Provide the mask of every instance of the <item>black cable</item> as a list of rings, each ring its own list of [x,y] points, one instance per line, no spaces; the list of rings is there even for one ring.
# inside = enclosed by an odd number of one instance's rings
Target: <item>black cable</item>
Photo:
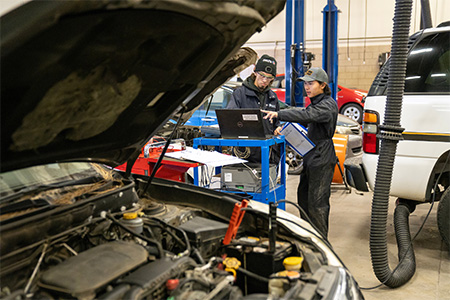
[[[433,207],[435,200],[436,192],[439,181],[441,177],[444,172],[444,170],[447,165],[449,161],[450,155],[447,155],[447,158],[433,188],[435,192],[434,192],[432,196],[430,209],[428,211],[420,227],[417,232],[413,237],[407,249],[401,258],[398,264],[385,280],[383,282],[376,286],[366,288],[364,287],[360,287],[361,290],[370,290],[378,288],[384,285],[393,275],[402,263],[406,257],[406,256],[410,249],[413,245],[413,243],[419,234],[422,230],[433,208]]]
[[[254,273],[250,271],[240,267],[235,271],[241,272],[243,274],[253,278],[257,280],[262,282],[267,283],[269,282],[269,279]]]
[[[154,217],[145,217],[147,218],[155,221],[161,223],[166,226],[173,229],[174,230],[180,232],[183,236],[184,240],[185,238],[186,249],[190,256],[192,248],[191,247],[190,242],[185,231],[167,223],[167,222],[164,221]],[[169,232],[168,230],[167,232]]]
[[[297,203],[287,200],[281,200],[277,202],[280,203],[288,203],[293,205],[299,210],[300,218],[302,214],[306,217],[306,219],[311,226],[322,236],[322,238],[326,240],[328,244],[329,244],[328,240],[318,228],[314,225],[309,217],[306,213]]]
[[[180,244],[180,246],[185,247],[186,247],[186,243],[181,240],[176,234],[166,229],[163,225],[159,224],[153,224],[149,222],[150,220],[148,221],[144,221],[144,224],[147,224],[146,228],[147,227],[151,225],[151,226],[155,226],[163,230],[173,238],[176,242]],[[144,216],[144,218],[148,218],[146,217]]]

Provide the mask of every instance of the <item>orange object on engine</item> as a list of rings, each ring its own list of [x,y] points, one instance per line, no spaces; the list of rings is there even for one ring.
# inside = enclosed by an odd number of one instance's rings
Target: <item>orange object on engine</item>
[[[248,207],[248,200],[244,199],[241,203],[236,203],[233,210],[232,214],[230,218],[229,226],[225,235],[223,242],[224,245],[228,245],[232,239],[234,239],[236,235],[241,222],[246,211],[241,209]]]

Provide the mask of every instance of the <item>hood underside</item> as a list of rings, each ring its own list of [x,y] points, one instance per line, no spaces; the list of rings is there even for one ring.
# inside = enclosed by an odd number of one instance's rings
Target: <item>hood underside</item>
[[[124,162],[144,144],[184,103],[189,110],[198,106],[205,97],[231,76],[230,70],[236,70],[244,59],[235,57],[241,45],[284,8],[284,1],[249,1],[249,5],[241,4],[247,1],[197,1],[178,0],[131,1],[32,1],[1,17],[1,172],[56,161],[87,160],[102,162],[115,166]]]

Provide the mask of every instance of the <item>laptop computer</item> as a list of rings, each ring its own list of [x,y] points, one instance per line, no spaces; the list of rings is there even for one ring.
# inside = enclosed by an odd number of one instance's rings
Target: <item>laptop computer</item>
[[[273,138],[273,135],[266,135],[264,131],[263,118],[260,109],[216,109],[216,114],[222,138],[229,139],[264,139]]]

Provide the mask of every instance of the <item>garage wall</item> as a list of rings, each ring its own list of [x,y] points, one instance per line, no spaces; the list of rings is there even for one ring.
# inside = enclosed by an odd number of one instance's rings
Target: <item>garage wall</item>
[[[334,0],[340,12],[338,16],[338,35],[339,43],[338,47],[339,57],[339,84],[351,88],[356,88],[368,90],[379,69],[379,55],[390,51],[394,11],[395,7],[395,0]],[[266,53],[275,57],[278,62],[278,73],[284,73],[285,65],[285,15],[283,11],[265,27],[261,32],[254,35],[246,45],[253,48],[260,55]],[[316,58],[312,66],[322,66],[322,52],[323,16],[322,11],[328,0],[305,0],[305,43],[306,51],[314,53]],[[450,0],[429,0],[433,24],[435,26],[440,23],[450,20]],[[413,9],[410,33],[420,30],[420,0],[413,0]]]

